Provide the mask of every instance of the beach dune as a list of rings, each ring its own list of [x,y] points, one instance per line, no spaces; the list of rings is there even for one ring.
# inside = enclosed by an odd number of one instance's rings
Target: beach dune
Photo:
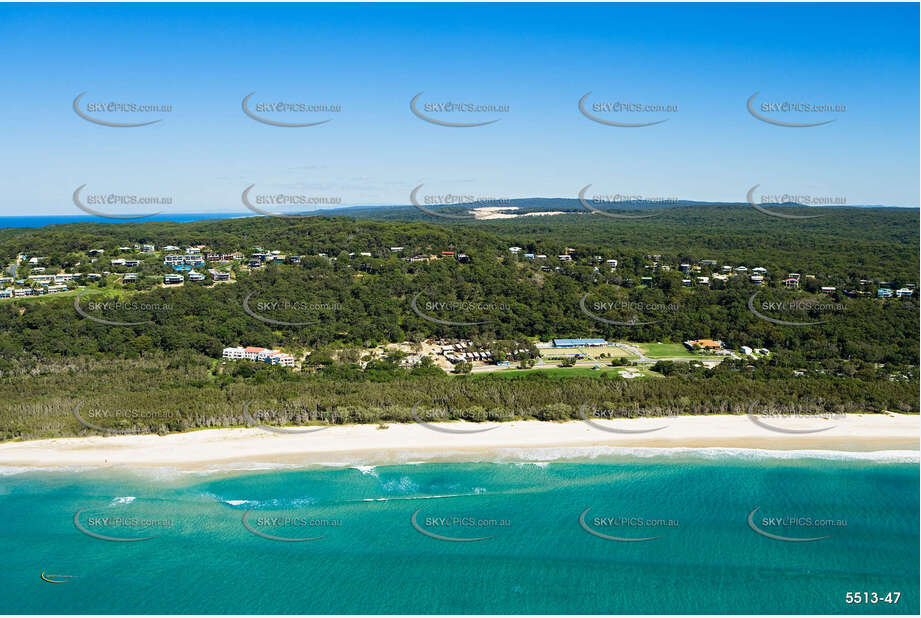
[[[69,466],[110,467],[142,467],[161,466],[199,468],[215,464],[238,463],[300,464],[335,463],[344,465],[397,463],[411,461],[489,460],[520,455],[525,451],[565,453],[568,448],[574,457],[595,451],[584,447],[616,447],[631,448],[706,448],[866,452],[885,451],[918,451],[921,420],[917,415],[878,414],[853,414],[824,417],[787,419],[724,415],[556,422],[520,421],[501,423],[448,422],[444,423],[334,426],[306,433],[295,427],[272,431],[259,428],[213,429],[166,435],[119,435],[0,443],[0,465],[42,468]]]

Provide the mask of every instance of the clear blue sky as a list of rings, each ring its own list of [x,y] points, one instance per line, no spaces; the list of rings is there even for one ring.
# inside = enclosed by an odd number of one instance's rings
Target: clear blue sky
[[[411,188],[425,182],[427,192],[503,197],[573,197],[587,183],[599,192],[742,202],[749,187],[758,183],[766,193],[844,196],[849,204],[919,205],[919,8],[918,4],[578,5],[393,5],[122,5],[0,5],[0,63],[5,105],[0,120],[0,181],[4,187],[0,215],[78,214],[70,198],[74,189],[172,197],[179,212],[244,211],[240,191],[254,182],[258,191],[341,197],[344,204],[406,204]],[[332,122],[312,128],[279,128],[257,123],[241,113],[241,98],[256,90],[258,100],[340,104],[341,113],[309,115],[311,119],[335,118]],[[475,117],[502,121],[479,128],[447,128],[423,122],[410,112],[409,100],[422,90],[426,99],[509,105],[509,112]],[[172,113],[118,116],[119,120],[163,118],[161,124],[127,129],[98,126],[76,116],[70,104],[84,90],[87,100],[172,104]],[[747,98],[760,90],[759,101],[803,101],[847,105],[847,112],[773,117],[798,121],[838,119],[820,128],[783,128],[754,119],[745,108]],[[630,121],[670,120],[648,128],[604,127],[581,115],[576,104],[590,90],[591,100],[679,105],[679,112],[606,117]]]

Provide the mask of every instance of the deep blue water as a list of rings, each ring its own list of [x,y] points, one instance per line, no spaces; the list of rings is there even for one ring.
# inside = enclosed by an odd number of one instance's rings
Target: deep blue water
[[[220,219],[255,216],[251,213],[241,213],[182,213],[154,215],[140,219],[119,221],[115,219],[85,215],[57,215],[0,217],[0,229],[7,228],[37,228],[52,225],[72,223],[100,222],[105,223],[158,221],[184,222],[213,219]]]
[[[0,613],[763,613],[919,613],[919,465],[858,460],[708,458],[673,456],[543,464],[453,463],[204,474],[83,472],[14,473],[0,478],[1,548]],[[898,604],[846,604],[846,593],[901,593]],[[89,533],[120,538],[154,537],[143,541],[121,542],[98,539],[78,529],[73,516],[82,509],[76,523]],[[754,509],[753,525],[763,532],[790,539],[825,537],[814,541],[779,540],[754,531],[747,520]],[[256,533],[285,538],[322,538],[294,543],[266,538]],[[39,577],[43,571],[52,578],[66,583],[47,583]],[[780,526],[773,518],[793,518]]]

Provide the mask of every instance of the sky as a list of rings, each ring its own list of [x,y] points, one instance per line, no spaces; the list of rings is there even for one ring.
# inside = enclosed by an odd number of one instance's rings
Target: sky
[[[78,213],[73,191],[85,185],[77,200],[86,206],[91,196],[167,197],[172,203],[158,211],[247,213],[240,194],[251,185],[250,204],[278,195],[339,200],[342,205],[407,204],[415,186],[427,201],[455,195],[481,198],[574,197],[589,183],[593,194],[742,202],[755,184],[761,194],[833,197],[850,204],[919,205],[919,4],[682,4],[172,4],[0,5],[0,76],[6,100],[0,119],[0,216]],[[309,127],[280,127],[257,121],[243,113],[242,99],[252,92],[249,109],[271,102],[336,105],[336,112],[260,112],[260,117],[283,122],[329,122]],[[86,105],[109,102],[171,105],[169,113],[91,112]],[[442,102],[508,107],[506,111],[444,113],[425,105]],[[613,112],[594,106],[612,102],[673,106],[668,112]],[[773,111],[769,104],[785,102],[846,106],[830,112]],[[85,92],[77,107],[94,119],[119,122],[161,121],[142,127],[105,127],[74,113],[74,98]],[[586,110],[603,119],[623,123],[666,122],[642,127],[609,126],[581,114],[578,101],[587,94]],[[442,126],[414,115],[409,102],[421,91],[416,110],[437,121],[495,123],[471,127]],[[757,119],[745,104],[755,92],[754,110],[773,121],[809,123],[835,120],[822,126],[788,127]],[[126,214],[151,211],[148,206],[103,203],[98,211]]]

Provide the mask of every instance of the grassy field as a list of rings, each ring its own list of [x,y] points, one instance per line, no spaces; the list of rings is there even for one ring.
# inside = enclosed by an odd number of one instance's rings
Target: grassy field
[[[489,375],[507,378],[512,378],[532,374],[539,374],[557,378],[578,377],[591,377],[606,374],[620,375],[620,371],[628,369],[624,367],[614,367],[601,365],[599,369],[594,369],[589,366],[565,367],[550,367],[545,369],[535,368],[523,370],[517,369],[508,369],[472,375],[483,376]],[[650,377],[656,375],[645,369],[630,366],[629,370],[641,374],[641,377]]]
[[[710,354],[700,353],[693,353],[687,350],[683,344],[677,343],[647,343],[636,345],[642,350],[646,356],[656,359],[669,358],[673,358],[690,359],[714,356]]]
[[[14,298],[6,298],[0,299],[0,302],[22,301],[27,302],[31,302],[46,299],[73,298],[81,292],[85,292],[83,298],[99,297],[100,296],[123,298],[133,293],[131,291],[120,288],[80,288],[61,292],[37,296],[33,296]]]

